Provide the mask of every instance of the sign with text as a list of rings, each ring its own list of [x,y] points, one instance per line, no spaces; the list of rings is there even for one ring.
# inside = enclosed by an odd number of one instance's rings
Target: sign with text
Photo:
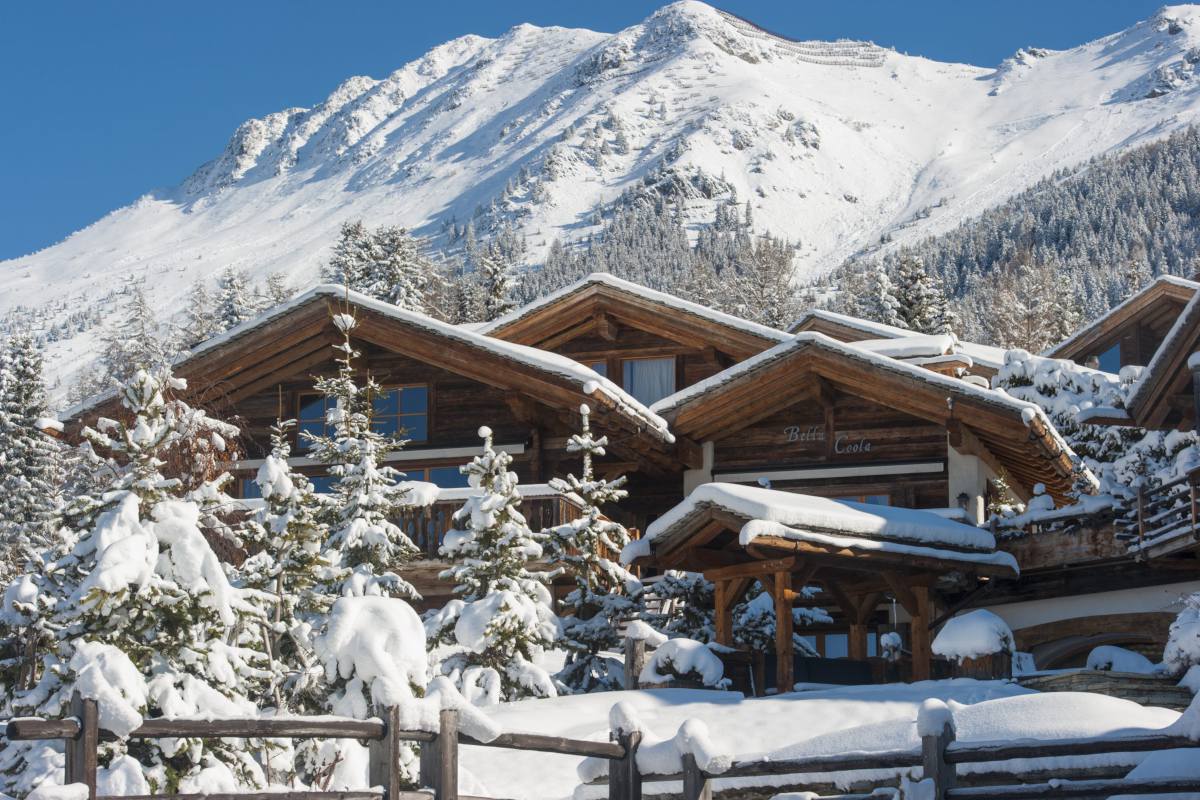
[[[825,427],[820,425],[792,425],[784,428],[784,438],[786,443],[824,443],[826,439]],[[871,452],[871,441],[865,438],[852,433],[837,432],[834,437],[832,450],[836,454],[862,454]]]

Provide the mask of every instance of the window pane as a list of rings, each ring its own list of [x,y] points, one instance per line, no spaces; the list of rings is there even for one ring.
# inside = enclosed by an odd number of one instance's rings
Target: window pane
[[[887,495],[866,495],[863,501],[867,504],[886,506],[890,505],[890,497]]]
[[[398,417],[392,415],[390,416],[376,416],[372,418],[371,425],[373,431],[380,434],[387,435],[395,435],[398,433],[399,423]]]
[[[469,486],[468,476],[461,473],[458,467],[454,466],[436,467],[429,469],[429,481],[442,488],[463,488]]]
[[[812,649],[815,653],[818,649],[817,644],[817,640],[816,636],[812,635],[802,635],[798,637],[808,644]]]
[[[300,421],[323,421],[325,416],[325,402],[326,398],[321,395],[301,395],[299,411],[298,417]]]
[[[259,499],[262,497],[260,487],[253,478],[242,478],[240,481],[240,497],[243,499]]]
[[[392,389],[390,390],[385,390],[375,395],[372,400],[374,414],[378,416],[393,416],[398,413],[399,407],[399,401],[400,389]]]
[[[428,410],[428,392],[427,388],[423,386],[417,387],[406,387],[402,390],[399,411],[403,413],[418,413],[425,414]]]
[[[406,415],[399,418],[399,426],[402,428],[401,435],[413,441],[423,442],[428,440],[428,420],[427,416],[421,415]]]
[[[310,476],[310,481],[314,491],[320,494],[327,494],[331,492],[335,481],[334,477],[327,475],[321,475],[317,476]]]
[[[1099,361],[1100,369],[1106,372],[1113,373],[1118,373],[1121,367],[1120,346],[1118,342],[1099,356]]]
[[[637,400],[648,405],[675,392],[675,358],[661,358],[651,359],[628,360],[623,363],[623,388]]]
[[[877,635],[875,631],[869,631],[867,638],[867,653],[868,657],[877,657]]]
[[[848,634],[833,633],[825,635],[825,658],[845,658],[848,654]]]
[[[603,361],[595,362],[586,364],[587,367],[603,377],[607,377],[607,363]]]

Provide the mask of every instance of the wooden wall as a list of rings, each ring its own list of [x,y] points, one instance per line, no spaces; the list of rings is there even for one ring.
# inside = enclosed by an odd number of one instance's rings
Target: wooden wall
[[[774,471],[830,466],[938,461],[947,462],[945,428],[854,396],[839,394],[829,411],[815,401],[803,401],[715,442],[713,472],[717,475],[731,472]],[[946,507],[948,500],[948,482],[944,465],[940,473],[848,477],[798,481],[772,480],[772,488],[800,490],[829,497],[856,494],[890,494],[892,504],[921,508]]]
[[[676,390],[681,389],[698,382],[732,365],[735,361],[709,348],[690,347],[636,328],[621,326],[617,330],[613,339],[605,339],[595,333],[578,337],[552,349],[556,352],[585,364],[603,360],[606,364],[609,379],[621,386],[620,360],[624,358],[653,358],[670,356],[676,358]]]

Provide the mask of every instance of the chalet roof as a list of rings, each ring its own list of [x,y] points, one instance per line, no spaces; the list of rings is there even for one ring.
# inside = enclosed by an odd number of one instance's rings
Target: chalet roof
[[[1131,320],[1155,314],[1175,314],[1174,307],[1185,304],[1192,299],[1200,285],[1194,281],[1170,275],[1158,277],[1151,283],[1061,342],[1047,349],[1043,355],[1056,358],[1068,358],[1081,362],[1090,355],[1098,355],[1099,346],[1104,337]]]
[[[592,312],[584,309],[602,298],[620,301],[609,309],[616,314],[627,314],[642,310],[651,311],[650,317],[669,329],[675,324],[705,331],[710,338],[718,338],[727,344],[725,351],[744,357],[790,337],[788,333],[726,313],[604,273],[593,273],[572,284],[513,311],[481,327],[480,332],[496,337],[538,346],[549,338],[562,333],[564,329],[586,323]]]
[[[514,384],[507,387],[558,401],[554,405],[575,407],[584,400],[594,403],[602,413],[611,410],[633,427],[667,443],[675,441],[665,421],[611,381],[569,358],[491,337],[406,310],[337,285],[318,285],[199,345],[175,360],[172,368],[183,378],[203,375],[206,382],[239,392],[283,368],[298,372],[330,358],[334,328],[330,319],[331,309],[350,307],[363,316],[353,336],[406,353],[406,348],[436,348],[429,351],[438,365],[492,385]],[[72,419],[116,397],[114,391],[92,398],[66,413]],[[238,358],[225,357],[237,349]]]
[[[666,418],[676,433],[703,442],[720,433],[730,433],[820,391],[823,384],[946,426],[952,436],[966,428],[983,443],[987,451],[1026,489],[1043,482],[1057,499],[1064,499],[1078,477],[1096,483],[1038,406],[993,389],[989,389],[817,333],[799,333],[795,337],[653,404],[652,410]]]
[[[1127,416],[1138,425],[1151,428],[1174,427],[1182,411],[1172,402],[1175,396],[1189,392],[1192,380],[1189,359],[1200,347],[1200,293],[1193,293],[1192,297],[1179,315],[1149,364],[1137,378],[1127,404]]]
[[[808,332],[822,333],[836,340],[849,343],[858,343],[868,340],[909,338],[927,336],[916,331],[821,309],[811,309],[788,329],[793,334]],[[1004,348],[955,339],[957,351],[969,356],[975,365],[994,372],[1004,366]]]
[[[926,569],[933,567],[1015,576],[1020,572],[1013,555],[997,551],[994,538],[988,531],[946,519],[926,511],[837,500],[777,490],[723,483],[699,485],[690,495],[649,526],[643,538],[627,545],[620,558],[626,563],[649,557],[667,557],[668,553],[719,542],[727,551],[734,542],[721,542],[715,535],[714,525],[737,531],[737,547],[743,549],[760,546],[793,547],[794,552],[848,560],[860,559]]]

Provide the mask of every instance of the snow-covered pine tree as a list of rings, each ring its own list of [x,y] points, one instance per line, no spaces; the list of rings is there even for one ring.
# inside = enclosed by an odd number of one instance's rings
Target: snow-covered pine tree
[[[921,333],[932,334],[951,333],[957,320],[939,281],[928,273],[920,260],[915,258],[905,258],[897,265],[895,290],[898,306],[897,310],[902,326]]]
[[[331,283],[341,284],[357,291],[364,291],[367,284],[371,265],[374,261],[373,248],[373,237],[362,220],[351,222],[344,222],[340,230],[339,239],[335,244],[330,259],[322,268],[322,279]]]
[[[139,368],[152,372],[164,369],[171,363],[178,350],[176,338],[158,319],[140,282],[133,282],[128,291],[129,299],[117,320],[107,328],[101,336],[102,344],[98,372],[87,386],[80,387],[79,393],[84,396],[107,390],[114,385],[126,383]]]
[[[409,234],[406,228],[392,226],[382,226],[371,233],[373,262],[370,266],[370,276],[361,291],[409,311],[426,312],[428,284],[435,271],[434,267],[424,252],[424,242]]]
[[[1064,277],[1053,267],[1021,265],[999,273],[992,304],[987,317],[990,339],[996,345],[1011,349],[1021,349],[1037,353],[1066,338],[1077,329],[1080,318],[1078,303]]]
[[[295,290],[288,282],[287,277],[283,272],[273,271],[266,276],[262,306],[273,306],[282,304],[289,300],[295,294]]]
[[[476,262],[477,275],[476,280],[480,288],[484,321],[490,321],[496,319],[511,310],[515,305],[513,297],[516,282],[512,266],[497,246],[489,245],[480,252]]]
[[[575,589],[565,598],[565,605],[573,614],[563,619],[563,643],[568,651],[567,663],[557,677],[574,691],[586,692],[621,688],[623,678],[619,665],[603,654],[620,646],[619,622],[635,615],[639,609],[640,581],[615,560],[631,538],[624,525],[603,516],[601,506],[617,502],[626,496],[624,476],[611,481],[595,476],[593,460],[604,455],[608,437],[595,437],[590,429],[590,409],[583,404],[580,409],[582,420],[581,432],[568,439],[567,451],[582,456],[582,469],[579,478],[570,473],[566,479],[554,478],[550,484],[557,493],[580,498],[583,504],[579,519],[547,529],[550,560],[575,582]]]
[[[228,266],[223,271],[218,280],[218,291],[216,300],[215,317],[223,330],[228,330],[254,317],[258,310],[258,305],[249,285],[249,279],[244,271]]]
[[[190,346],[209,339],[223,330],[222,323],[217,317],[215,301],[204,280],[196,280],[189,291],[185,313],[185,324],[180,332],[184,346]]]
[[[554,574],[530,569],[530,563],[542,557],[545,534],[532,532],[519,510],[521,500],[516,473],[510,472],[512,458],[507,452],[494,450],[491,430],[483,426],[478,433],[484,440],[483,453],[461,468],[474,491],[454,517],[454,528],[446,534],[441,553],[456,562],[440,574],[441,579],[455,582],[455,598],[429,623],[431,638],[457,648],[440,666],[471,701],[481,705],[530,697],[551,697],[557,694],[553,678],[534,661],[557,639],[559,625],[547,586]]]
[[[77,517],[69,517],[58,546],[46,552],[36,571],[23,575],[7,590],[0,618],[7,634],[51,634],[30,688],[10,685],[9,707],[18,713],[55,718],[69,714],[69,699],[75,691],[99,701],[101,726],[119,734],[134,729],[144,716],[237,716],[256,713],[249,699],[271,675],[264,654],[253,646],[265,621],[250,597],[232,586],[200,528],[200,511],[185,483],[162,472],[171,450],[195,435],[232,439],[237,429],[190,411],[186,405],[168,395],[183,382],[138,370],[120,392],[128,422],[107,419],[83,432],[90,444],[111,458],[112,478],[97,496],[74,506],[85,510]],[[100,759],[112,781],[137,794],[203,791],[213,786],[262,787],[265,777],[246,740],[157,740],[103,744]],[[61,764],[35,747],[12,743],[0,752],[0,791],[20,796],[61,770]]]
[[[293,472],[288,462],[291,451],[290,441],[295,420],[278,421],[271,431],[272,448],[254,478],[265,505],[253,515],[242,534],[251,552],[258,550],[238,568],[242,584],[270,596],[267,641],[275,670],[269,695],[276,707],[292,713],[315,713],[326,710],[322,688],[324,673],[313,654],[311,632],[320,628],[335,598],[322,589],[335,569],[323,547],[328,537],[328,528],[323,519],[325,506],[304,474]]]
[[[712,609],[714,604],[715,586],[700,573],[669,570],[653,582],[647,584],[643,598],[642,620],[670,638],[685,638],[705,643],[715,641],[715,626]]]
[[[869,293],[863,305],[867,317],[888,325],[902,327],[905,321],[900,312],[901,304],[897,295],[897,291],[886,270],[881,268],[872,270],[869,278],[868,289]]]
[[[18,333],[7,340],[0,358],[0,463],[3,473],[0,483],[0,536],[11,554],[0,568],[10,570],[8,577],[30,557],[45,549],[57,528],[62,505],[61,488],[63,477],[61,445],[43,429],[48,413],[43,375],[42,353],[34,337],[26,333]]]
[[[792,263],[794,252],[792,245],[766,234],[740,248],[736,264],[737,279],[732,287],[739,316],[773,327],[783,329],[796,321],[802,311],[797,290],[793,284],[794,272]]]
[[[373,399],[382,389],[369,375],[361,388],[356,381],[354,361],[360,354],[352,345],[351,334],[358,323],[351,314],[335,314],[333,321],[342,335],[342,342],[335,346],[339,368],[335,375],[319,379],[314,386],[327,399],[326,436],[302,432],[302,438],[311,445],[311,455],[326,466],[335,481],[325,519],[331,532],[325,548],[339,575],[328,588],[338,595],[384,595],[419,599],[416,589],[393,571],[420,552],[394,521],[405,505],[407,492],[396,489],[401,473],[383,463],[388,455],[403,447],[404,441],[373,430]]]

